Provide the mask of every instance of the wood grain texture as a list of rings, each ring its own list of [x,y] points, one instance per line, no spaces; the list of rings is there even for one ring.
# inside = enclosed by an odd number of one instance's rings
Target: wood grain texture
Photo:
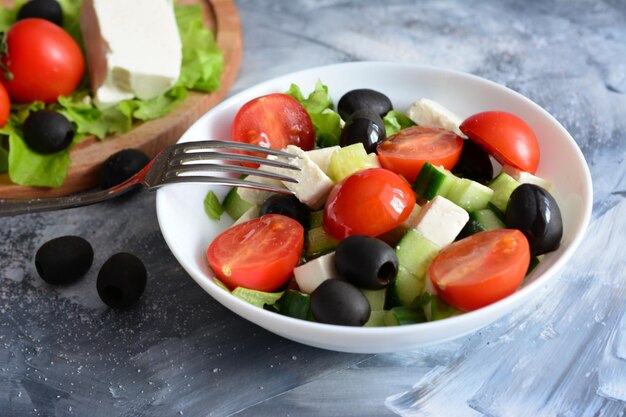
[[[242,58],[242,40],[239,14],[233,0],[201,0],[204,10],[205,22],[215,35],[217,44],[224,56],[224,69],[221,80],[221,89],[209,94],[190,91],[187,99],[178,105],[171,113],[161,118],[137,124],[133,129],[126,133],[112,135],[101,141],[94,137],[87,138],[72,148],[71,155],[72,164],[64,184],[61,188],[29,187],[13,184],[7,174],[0,174],[0,197],[9,198],[47,197],[72,194],[95,186],[100,167],[106,158],[117,151],[128,148],[136,148],[142,150],[151,157],[163,148],[177,141],[186,130],[197,118],[222,101],[237,75]],[[180,3],[195,3],[195,0],[184,0]]]

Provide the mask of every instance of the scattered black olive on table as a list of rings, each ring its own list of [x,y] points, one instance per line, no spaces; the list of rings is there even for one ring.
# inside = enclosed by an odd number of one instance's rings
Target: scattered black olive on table
[[[99,184],[102,189],[107,189],[120,184],[130,178],[146,166],[150,160],[148,156],[140,150],[134,149],[124,149],[112,155],[105,160],[99,174]]]
[[[363,326],[369,319],[371,312],[371,307],[366,297],[353,285],[348,282],[337,279],[328,279],[321,284],[311,293],[310,306],[312,312],[315,319],[321,323],[351,326]]]
[[[134,255],[122,252],[112,256],[102,265],[97,278],[97,290],[100,297],[104,303],[113,308],[120,309],[127,308],[133,305],[141,296],[145,288],[147,280],[147,274],[146,269],[142,261]]]
[[[68,284],[73,282],[85,275],[91,266],[93,261],[94,253],[93,249],[89,242],[82,238],[77,236],[62,236],[46,242],[37,250],[35,257],[35,264],[37,272],[43,280],[50,284]]]
[[[344,94],[338,102],[337,109],[340,116],[343,120],[347,120],[354,112],[364,109],[369,109],[377,114],[382,118],[386,114],[393,109],[391,101],[387,96],[377,91],[369,89],[355,89]]]
[[[74,129],[71,123],[66,117],[59,113],[51,110],[40,110],[30,114],[26,119],[23,126],[24,134],[24,140],[29,148],[38,153],[45,154],[49,154],[61,151],[69,147],[74,137]]]
[[[39,18],[47,20],[61,27],[63,23],[63,13],[60,4],[55,0],[31,0],[22,6],[19,11],[17,16],[17,20],[22,20],[28,18]]]
[[[348,117],[342,131],[340,138],[340,145],[344,147],[352,144],[359,143],[363,144],[367,153],[375,152],[378,145],[386,139],[386,132],[384,123],[380,116],[369,108],[365,108],[356,111]]]
[[[550,193],[542,187],[532,184],[522,184],[514,190],[510,197],[505,214],[505,223],[507,227],[520,230],[527,238],[530,246],[531,254],[537,256],[555,250],[559,247],[563,232],[562,216],[557,203]]]
[[[374,290],[384,288],[390,284],[395,278],[397,274],[399,266],[398,258],[393,248],[381,240],[367,236],[355,235],[342,240],[337,247],[335,255],[335,265],[338,273],[353,284],[361,288]]]
[[[280,214],[291,218],[297,221],[307,230],[310,226],[310,211],[307,206],[298,200],[298,198],[293,195],[281,195],[277,194],[272,196],[265,200],[260,209],[260,215],[271,214]]]

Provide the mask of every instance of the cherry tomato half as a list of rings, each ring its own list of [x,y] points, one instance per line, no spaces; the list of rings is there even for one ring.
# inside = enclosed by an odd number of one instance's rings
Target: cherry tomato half
[[[504,165],[509,165],[524,171],[535,174],[539,162],[540,154],[539,145],[534,133],[528,124],[518,117],[510,113],[499,111],[487,111],[470,116],[460,125],[460,129],[467,137],[480,145],[490,153],[499,162]]]
[[[429,277],[439,296],[447,303],[461,310],[474,310],[495,302],[515,292],[521,283],[528,269],[530,260],[530,253],[528,241],[520,231],[515,229],[497,229],[477,233],[454,243],[446,247],[438,254],[429,267]]]
[[[10,107],[11,105],[9,96],[6,90],[2,84],[0,84],[0,127],[4,126],[8,120],[10,116]]]
[[[59,95],[70,95],[78,85],[83,75],[85,66],[83,55],[76,41],[60,27],[46,20],[37,18],[29,18],[17,22],[9,30],[6,38],[8,54],[1,58],[3,63],[13,75],[13,79],[9,81],[0,76],[12,100],[19,102],[30,102],[38,100],[47,103],[56,102]]]
[[[209,264],[219,279],[230,288],[243,287],[260,291],[274,291],[288,280],[299,261],[304,243],[304,229],[297,221],[286,216],[275,214],[269,214],[259,218],[248,221],[227,229],[216,237],[207,249],[207,256]]]
[[[403,178],[388,170],[380,168],[374,168],[358,172],[348,177],[333,188],[327,200],[324,212],[324,226],[328,233],[337,239],[343,239],[352,235],[365,235],[375,237],[392,229],[399,225],[409,216],[415,205],[415,196],[410,186]]]
[[[410,182],[414,181],[425,162],[429,162],[436,166],[442,166],[447,169],[453,168],[460,157],[464,140],[453,132],[442,129],[420,126],[413,126],[402,130],[391,136],[386,140],[378,145],[377,152],[381,165],[385,168],[404,176]]]
[[[311,150],[315,143],[315,134],[312,122],[310,117],[304,108],[297,100],[285,94],[276,93],[256,98],[243,105],[234,118],[231,135],[233,141],[245,142],[273,149],[282,149],[289,145],[295,145],[305,150]]]

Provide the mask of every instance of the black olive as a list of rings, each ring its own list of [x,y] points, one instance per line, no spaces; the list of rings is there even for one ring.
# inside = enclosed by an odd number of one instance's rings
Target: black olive
[[[82,238],[77,236],[63,236],[51,240],[45,243],[37,250],[35,258],[35,265],[38,273],[43,280],[51,284],[68,284],[82,277],[88,271],[92,264],[94,255],[93,249],[89,242]]]
[[[359,110],[369,108],[382,118],[386,114],[393,109],[390,99],[385,95],[377,91],[369,89],[355,89],[344,94],[339,101],[337,105],[338,112],[343,120],[347,120],[350,115]]]
[[[349,326],[363,326],[369,319],[371,308],[367,299],[357,288],[348,282],[337,279],[328,279],[323,282],[311,293],[310,300],[310,307],[314,317],[318,322]]]
[[[146,166],[150,159],[146,154],[136,149],[124,149],[108,157],[103,164],[99,174],[99,181],[101,189],[107,189],[115,186],[127,180]]]
[[[22,6],[19,11],[17,16],[17,20],[20,20],[28,18],[39,18],[47,20],[59,26],[62,26],[63,18],[62,8],[58,2],[54,0],[31,0]]]
[[[505,215],[505,223],[507,227],[520,230],[528,239],[532,255],[535,256],[555,250],[559,247],[563,232],[562,217],[557,203],[548,191],[534,184],[522,184],[513,191],[508,203]]]
[[[335,253],[335,264],[338,274],[360,288],[371,289],[379,289],[384,288],[394,281],[398,271],[399,263],[398,258],[393,248],[381,240],[369,236],[353,235],[341,241],[338,246]]]
[[[24,139],[29,148],[36,152],[43,154],[51,154],[66,149],[71,143],[74,136],[74,130],[72,125],[69,120],[60,113],[50,110],[40,110],[30,114],[26,119],[23,127]]]
[[[452,170],[452,173],[460,177],[469,179],[486,185],[493,177],[493,167],[488,153],[478,144],[470,140],[465,140],[460,157],[458,161]]]
[[[263,203],[260,209],[260,215],[271,214],[280,214],[291,218],[297,221],[307,230],[310,226],[310,211],[306,205],[301,202],[293,195],[282,195],[278,194],[270,197]]]
[[[141,260],[134,255],[122,252],[112,256],[102,265],[97,278],[97,292],[103,302],[113,308],[127,308],[134,304],[141,296],[145,288],[147,280],[147,273],[144,265]]]
[[[386,136],[385,126],[381,118],[374,112],[368,109],[363,109],[355,112],[348,118],[342,130],[340,141],[341,146],[347,146],[359,142],[363,144],[367,153],[375,152],[378,144],[385,140]]]

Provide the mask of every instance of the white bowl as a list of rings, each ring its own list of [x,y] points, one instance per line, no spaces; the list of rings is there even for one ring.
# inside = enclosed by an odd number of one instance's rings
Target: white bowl
[[[199,119],[181,138],[180,142],[214,139],[229,139],[231,123],[237,111],[245,102],[264,94],[286,91],[292,82],[300,86],[304,94],[310,92],[318,79],[327,85],[335,103],[347,91],[358,88],[372,88],[389,96],[396,109],[403,111],[414,101],[423,97],[436,100],[464,118],[481,111],[492,110],[508,111],[524,119],[533,129],[540,143],[541,159],[537,174],[553,182],[553,193],[562,211],[564,231],[561,247],[556,251],[548,254],[516,293],[487,307],[455,317],[435,322],[395,327],[359,328],[322,324],[291,318],[257,308],[231,295],[215,284],[205,256],[206,250],[213,238],[233,222],[225,214],[218,223],[208,219],[203,209],[203,200],[208,190],[213,189],[221,198],[228,191],[225,187],[191,184],[168,186],[158,191],[156,204],[159,223],[164,237],[175,257],[194,280],[215,299],[238,315],[270,331],[289,339],[319,348],[358,353],[381,353],[407,350],[456,338],[481,328],[527,302],[567,262],[582,239],[591,214],[592,190],[590,174],[582,153],[571,136],[552,116],[532,101],[505,87],[478,77],[458,72],[423,66],[391,63],[359,62],[320,67],[294,73],[270,80],[245,90],[226,100]]]

